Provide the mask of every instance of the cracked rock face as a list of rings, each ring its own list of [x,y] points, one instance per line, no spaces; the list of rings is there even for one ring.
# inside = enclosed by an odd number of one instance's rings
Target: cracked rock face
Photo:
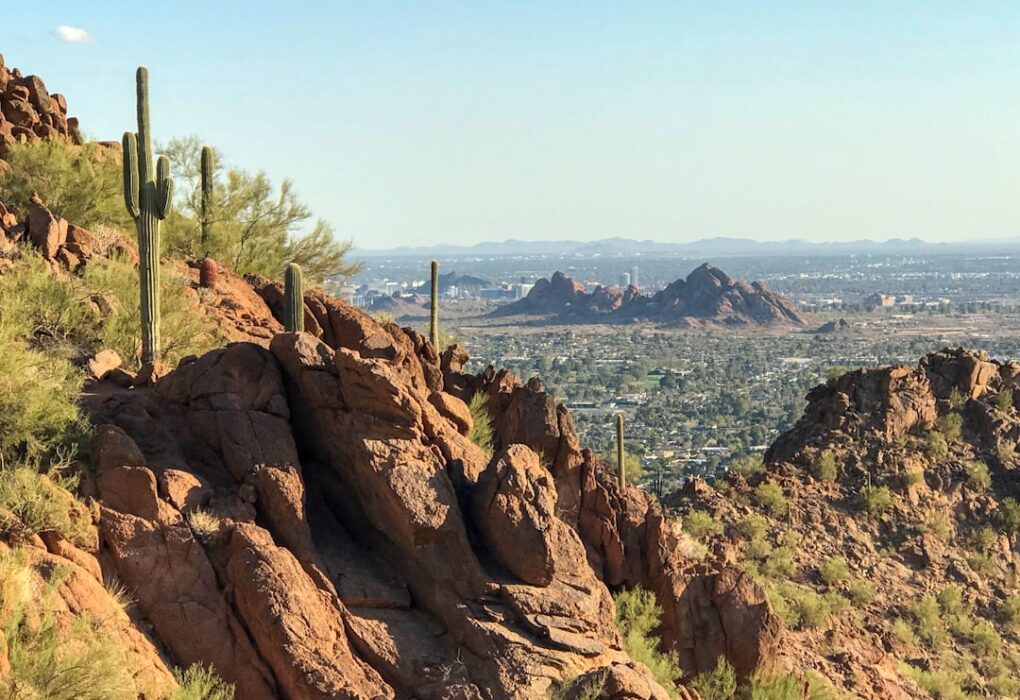
[[[315,291],[305,298],[311,332],[274,335],[263,344],[237,343],[187,361],[151,386],[126,390],[111,386],[87,398],[86,408],[97,423],[95,489],[103,506],[102,545],[117,573],[138,592],[138,608],[177,663],[209,662],[245,698],[535,698],[564,677],[600,671],[621,689],[614,697],[666,698],[645,667],[627,658],[615,627],[610,587],[642,585],[656,592],[668,614],[663,637],[680,650],[718,636],[704,654],[689,653],[695,673],[718,651],[750,671],[766,664],[778,636],[753,584],[722,586],[726,571],[700,571],[673,550],[675,542],[650,497],[635,488],[621,490],[599,460],[580,448],[569,415],[535,382],[523,385],[509,373],[462,374],[458,352],[441,359],[420,335],[374,318]],[[464,402],[477,390],[488,394],[497,451],[491,458],[466,437],[471,419]],[[253,286],[272,317],[277,287],[254,282]]]

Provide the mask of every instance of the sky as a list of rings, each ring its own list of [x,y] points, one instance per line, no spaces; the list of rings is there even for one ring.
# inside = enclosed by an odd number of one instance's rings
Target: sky
[[[10,3],[0,27],[0,49],[9,65],[43,77],[51,91],[63,93],[88,136],[107,141],[134,127],[134,68],[149,66],[153,132],[157,140],[194,134],[222,151],[230,165],[293,180],[302,200],[360,248],[505,240],[592,240],[612,236],[680,242],[715,236],[824,241],[917,236],[934,242],[1020,236],[1020,2],[1004,1],[889,0],[601,2],[597,1],[444,2],[223,0],[146,2],[48,0]]]

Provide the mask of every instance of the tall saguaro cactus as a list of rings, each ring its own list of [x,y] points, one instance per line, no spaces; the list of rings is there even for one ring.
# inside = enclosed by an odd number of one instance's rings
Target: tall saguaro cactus
[[[208,247],[211,225],[214,178],[214,152],[210,146],[203,146],[201,153],[201,244],[203,254],[208,252]]]
[[[624,441],[624,420],[622,414],[617,414],[616,419],[617,458],[617,467],[619,484],[622,489],[626,486],[625,454]]]
[[[158,158],[154,175],[148,97],[148,70],[143,66],[137,69],[136,80],[138,133],[126,132],[123,138],[123,163],[125,203],[128,211],[136,223],[139,247],[140,299],[142,346],[142,363],[154,362],[159,359],[160,345],[159,261],[160,247],[160,221],[166,217],[172,206],[173,182],[170,176],[169,160],[163,155]]]
[[[443,351],[439,346],[439,316],[438,305],[439,283],[439,263],[435,260],[431,260],[431,305],[430,340],[437,353]]]
[[[295,263],[288,263],[285,272],[285,289],[284,324],[287,332],[300,332],[304,330],[304,308],[302,271],[300,266]]]

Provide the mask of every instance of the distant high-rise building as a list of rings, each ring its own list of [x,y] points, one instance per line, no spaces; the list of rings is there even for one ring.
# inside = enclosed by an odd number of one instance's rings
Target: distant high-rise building
[[[620,287],[627,288],[631,283],[631,275],[628,273],[624,273],[619,276],[618,283]]]
[[[640,279],[639,270],[638,266],[632,266],[630,274],[630,283],[636,287],[640,287]]]

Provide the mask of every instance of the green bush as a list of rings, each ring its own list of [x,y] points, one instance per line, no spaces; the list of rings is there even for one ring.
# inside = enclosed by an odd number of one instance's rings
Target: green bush
[[[771,578],[789,578],[796,572],[796,565],[794,559],[794,547],[788,544],[783,545],[775,548],[764,558],[764,563],[762,567],[762,573]]]
[[[875,593],[873,584],[869,581],[862,579],[856,579],[848,585],[847,593],[851,601],[856,605],[866,604],[872,601]]]
[[[1001,637],[993,625],[987,621],[982,620],[975,624],[970,634],[970,639],[974,649],[975,653],[981,657],[986,657],[998,654],[1002,647],[1002,641]]]
[[[821,453],[814,461],[812,465],[812,473],[816,479],[826,482],[833,482],[837,479],[838,473],[838,469],[835,455],[831,452],[827,450]]]
[[[731,473],[747,478],[764,472],[765,468],[761,457],[753,454],[748,454],[736,458],[731,461],[729,467]]]
[[[135,700],[138,694],[129,668],[118,646],[110,643],[110,639],[101,626],[84,614],[58,622],[55,617],[54,593],[65,573],[54,569],[49,580],[43,582],[41,594],[33,580],[37,575],[17,552],[0,552],[0,621],[10,669],[0,681],[0,697],[55,700]]]
[[[874,516],[882,514],[891,509],[893,504],[893,495],[889,488],[885,486],[872,486],[863,488],[860,493],[861,505],[865,511]]]
[[[918,644],[918,639],[913,627],[906,619],[898,618],[893,621],[892,630],[893,634],[903,643],[909,645],[914,646]]]
[[[818,567],[820,579],[827,586],[833,586],[843,582],[849,578],[849,568],[845,560],[840,557],[827,557]]]
[[[996,456],[1000,463],[1004,465],[1007,465],[1011,463],[1015,455],[1015,447],[1011,444],[1003,442],[998,442],[996,446]]]
[[[952,410],[957,411],[964,407],[967,401],[967,397],[957,388],[953,388],[948,399],[949,408]]]
[[[752,679],[748,692],[749,700],[804,700],[804,683],[797,675],[790,673],[782,673],[774,676],[757,676]]]
[[[991,484],[991,476],[988,465],[979,461],[969,464],[966,469],[967,473],[967,483],[976,490],[983,491],[988,489]]]
[[[1020,594],[1014,594],[999,603],[998,610],[1000,617],[1008,624],[1015,626],[1020,622]]]
[[[1004,411],[1005,411],[1013,407],[1013,391],[1010,389],[1004,389],[996,394],[995,402],[998,409]]]
[[[948,444],[944,435],[940,432],[936,430],[932,430],[927,435],[925,447],[926,452],[929,458],[936,460],[945,459],[948,455]]]
[[[488,409],[488,399],[484,393],[478,392],[472,398],[469,405],[469,409],[473,423],[468,436],[471,441],[491,457],[493,450],[493,431],[491,421],[491,416]]]
[[[755,492],[755,498],[760,507],[768,514],[774,517],[783,517],[788,511],[788,503],[781,487],[777,484],[770,482],[763,482],[756,487]]]
[[[733,666],[723,657],[718,657],[714,670],[700,673],[688,684],[701,695],[702,700],[731,700],[735,695],[737,688],[736,675]]]
[[[179,685],[172,695],[170,700],[233,700],[235,695],[233,686],[222,681],[211,668],[207,668],[199,664],[195,664],[183,671],[175,670],[174,675]]]
[[[1011,536],[1015,536],[1020,530],[1020,503],[1014,497],[1007,497],[1001,502],[997,520],[1002,531]]]
[[[948,440],[955,440],[960,439],[962,432],[962,418],[960,414],[956,413],[951,413],[941,416],[938,420],[939,432]]]
[[[911,612],[914,618],[914,629],[919,639],[933,650],[939,649],[946,639],[947,631],[942,617],[942,613],[939,603],[933,595],[926,595],[911,606]]]
[[[913,680],[925,691],[938,700],[967,700],[972,697],[961,688],[967,681],[966,674],[942,670],[923,670],[901,661],[899,668],[902,673]]]
[[[694,510],[683,517],[683,529],[692,537],[699,540],[711,534],[720,534],[723,530],[723,526],[708,513],[704,511]]]
[[[39,474],[35,468],[21,465],[0,469],[0,530],[23,529],[32,534],[49,531],[56,532],[77,545],[84,546],[92,544],[90,523],[84,506],[76,506],[70,490],[76,485],[73,480],[63,479],[57,475],[50,477]]]
[[[95,145],[75,146],[59,141],[38,141],[11,145],[5,157],[11,167],[0,179],[0,200],[24,215],[32,193],[36,192],[51,211],[72,223],[85,228],[93,228],[99,225],[112,226],[126,231],[134,227],[124,205],[121,166],[115,153]]]
[[[653,634],[653,630],[658,627],[662,611],[651,592],[640,588],[618,593],[614,598],[617,607],[616,624],[624,640],[624,646],[630,658],[645,664],[650,670],[657,681],[665,688],[672,690],[683,674],[675,652],[664,653],[658,649],[657,641]]]
[[[764,518],[756,515],[751,515],[737,522],[737,528],[744,537],[750,540],[763,537],[767,531],[768,523]]]

